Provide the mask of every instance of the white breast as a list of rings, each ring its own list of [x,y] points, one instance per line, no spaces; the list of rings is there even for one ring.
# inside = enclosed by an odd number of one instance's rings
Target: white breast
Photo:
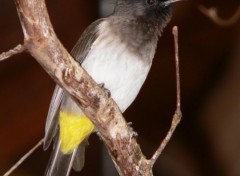
[[[111,96],[115,101],[123,113],[134,100],[139,92],[146,78],[150,68],[152,64],[147,64],[135,55],[128,51],[127,46],[123,43],[116,37],[112,38],[108,35],[108,31],[104,31],[101,29],[109,29],[103,25],[108,25],[107,23],[103,23],[100,27],[100,33],[102,34],[94,43],[89,53],[82,64],[83,68],[87,71],[98,84],[104,83],[105,88],[111,91]]]

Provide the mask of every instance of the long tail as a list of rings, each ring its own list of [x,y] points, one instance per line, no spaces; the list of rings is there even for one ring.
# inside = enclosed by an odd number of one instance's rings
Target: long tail
[[[75,149],[74,149],[72,153],[67,155],[68,154],[63,154],[60,149],[60,144],[59,140],[56,141],[47,167],[45,172],[45,176],[68,176],[70,173],[72,167],[75,171],[81,171],[84,166],[85,162],[85,148],[89,145],[88,142],[88,136],[80,145]]]
[[[55,142],[57,143],[56,144],[52,154],[46,170],[45,172],[45,176],[68,176],[70,173],[77,150],[77,148],[70,154],[67,155],[62,153],[60,150],[60,144],[59,140]]]

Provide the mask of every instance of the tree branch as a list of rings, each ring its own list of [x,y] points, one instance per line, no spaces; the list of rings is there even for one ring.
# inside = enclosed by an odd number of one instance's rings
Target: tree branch
[[[166,136],[152,157],[150,161],[150,162],[153,166],[154,164],[170,140],[176,128],[180,122],[181,120],[182,115],[181,111],[181,107],[180,86],[180,81],[179,64],[178,39],[178,30],[177,26],[174,26],[172,32],[174,36],[175,53],[175,57],[176,75],[176,108],[172,121],[171,126]]]
[[[20,45],[18,45],[14,48],[6,52],[1,53],[0,56],[0,62],[16,54],[23,52],[25,49],[24,45],[18,44]]]
[[[142,153],[141,150],[134,137],[134,132],[128,126],[119,109],[112,99],[109,99],[103,91],[69,54],[59,41],[53,29],[49,18],[44,0],[15,0],[16,5],[19,16],[24,34],[24,45],[29,52],[43,67],[50,76],[62,87],[69,93],[78,104],[86,115],[91,119],[100,135],[104,141],[111,155],[120,174],[121,175],[129,175],[134,176],[143,175],[145,176],[152,175],[151,166],[148,161]]]
[[[34,152],[37,148],[43,144],[44,139],[41,139],[32,149],[27,152],[24,156],[20,158],[20,160],[9,169],[3,176],[8,176],[21,164]]]
[[[120,111],[115,103],[112,99],[109,99],[105,93],[80,66],[71,56],[62,45],[58,39],[54,31],[50,21],[44,0],[15,0],[15,2],[22,27],[24,35],[24,45],[18,45],[13,49],[0,55],[0,61],[1,61],[25,50],[27,50],[40,64],[51,77],[62,87],[68,92],[83,111],[93,122],[99,134],[105,143],[119,173],[120,175],[143,176],[152,176],[152,167],[163,150],[169,141],[181,118],[180,99],[180,84],[178,52],[177,30],[176,26],[173,30],[175,41],[175,50],[177,86],[177,107],[173,118],[171,127],[163,142],[150,160],[147,160],[145,156],[142,154],[141,150],[134,137],[135,132],[130,128],[128,126]],[[30,150],[20,161],[9,170],[11,172],[34,151]],[[40,146],[43,140],[41,140],[33,150]]]
[[[217,9],[215,8],[209,8],[209,9],[203,6],[204,5],[199,5],[198,8],[202,13],[208,17],[215,23],[221,26],[230,26],[237,22],[240,18],[240,4],[239,6],[235,13],[234,14],[233,16],[228,19],[224,19],[220,18],[218,14],[217,13]]]

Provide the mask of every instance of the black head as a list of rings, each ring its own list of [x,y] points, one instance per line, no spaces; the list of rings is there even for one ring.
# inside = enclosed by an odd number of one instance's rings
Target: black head
[[[118,0],[117,3],[115,10],[114,15],[122,16],[126,17],[130,19],[134,19],[139,20],[144,22],[158,21],[164,24],[168,22],[170,18],[172,13],[171,4],[176,1],[179,1],[177,0]]]

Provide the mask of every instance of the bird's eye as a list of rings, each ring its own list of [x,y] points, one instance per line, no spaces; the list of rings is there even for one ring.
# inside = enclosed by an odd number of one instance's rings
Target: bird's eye
[[[150,5],[154,5],[156,2],[156,0],[146,0],[147,4]]]

